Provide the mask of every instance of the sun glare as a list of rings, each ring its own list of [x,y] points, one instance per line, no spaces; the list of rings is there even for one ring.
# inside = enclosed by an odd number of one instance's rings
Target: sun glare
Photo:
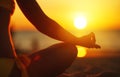
[[[77,47],[78,52],[77,57],[85,57],[87,53],[86,50],[86,48],[78,46]]]
[[[86,27],[87,23],[87,21],[85,17],[83,16],[77,16],[76,18],[75,16],[74,23],[75,27],[78,29],[84,29]]]

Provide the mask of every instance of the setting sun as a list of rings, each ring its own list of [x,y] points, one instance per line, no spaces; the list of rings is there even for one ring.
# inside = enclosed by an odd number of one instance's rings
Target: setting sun
[[[83,47],[77,46],[78,53],[77,57],[85,57],[87,53],[85,48]]]
[[[85,17],[83,16],[79,16],[74,19],[74,24],[77,29],[84,29],[86,27],[87,23],[87,21]]]

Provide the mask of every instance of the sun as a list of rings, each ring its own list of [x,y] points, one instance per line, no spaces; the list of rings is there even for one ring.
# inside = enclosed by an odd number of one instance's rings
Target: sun
[[[77,47],[78,52],[77,57],[85,57],[87,53],[86,48],[78,46]]]
[[[77,16],[76,18],[75,16],[74,23],[75,27],[78,29],[84,29],[85,28],[87,24],[87,20],[86,20],[85,16]]]

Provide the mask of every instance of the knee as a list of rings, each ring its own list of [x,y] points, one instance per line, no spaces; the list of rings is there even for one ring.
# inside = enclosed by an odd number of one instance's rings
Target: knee
[[[63,54],[74,55],[75,56],[77,55],[77,49],[75,45],[69,43],[59,43],[59,44],[56,44],[48,48],[49,49],[51,50],[51,49],[54,49],[54,51],[56,51],[57,53],[61,53],[62,54],[63,53]],[[58,52],[57,51],[58,51]]]
[[[68,61],[68,63],[74,61],[76,59],[77,53],[77,49],[75,45],[68,43],[61,43],[56,45],[55,44],[56,50],[56,52],[54,52],[57,56],[58,57],[62,59],[63,61],[63,58],[65,62],[65,59],[67,63]]]
[[[56,52],[57,54],[56,60],[57,64],[55,64],[59,66],[57,67],[61,67],[56,71],[60,71],[58,72],[61,73],[67,69],[67,68],[71,66],[72,62],[73,63],[77,56],[77,49],[75,45],[64,43],[65,44],[60,44],[60,48],[57,48],[60,50]]]
[[[71,58],[71,61],[73,58],[73,61],[76,57],[78,52],[77,53],[77,49],[75,45],[67,43],[65,43],[64,47],[62,48],[66,50],[63,52],[67,54],[65,56],[69,58]]]
[[[68,43],[61,43],[54,45],[46,49],[45,51],[49,51],[46,53],[49,53],[49,55],[57,55],[53,57],[56,57],[56,59],[60,59],[61,62],[63,60],[67,62],[70,61],[70,62],[74,61],[77,55],[77,49],[75,45]]]

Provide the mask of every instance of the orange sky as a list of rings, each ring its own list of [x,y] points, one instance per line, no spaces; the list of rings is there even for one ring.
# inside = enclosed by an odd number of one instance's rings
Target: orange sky
[[[65,28],[70,31],[76,31],[77,29],[75,28],[73,23],[74,19],[77,15],[81,15],[85,16],[88,22],[87,21],[87,26],[85,30],[105,30],[103,29],[108,30],[115,28],[116,29],[120,29],[120,0],[68,0],[70,1],[64,0],[37,0],[37,1],[40,5],[46,14],[53,19],[63,26]],[[34,28],[31,23],[27,20],[19,9],[16,3],[16,8],[13,16],[12,17],[11,24],[14,25],[15,25],[14,28],[15,30],[24,29],[34,29]]]

